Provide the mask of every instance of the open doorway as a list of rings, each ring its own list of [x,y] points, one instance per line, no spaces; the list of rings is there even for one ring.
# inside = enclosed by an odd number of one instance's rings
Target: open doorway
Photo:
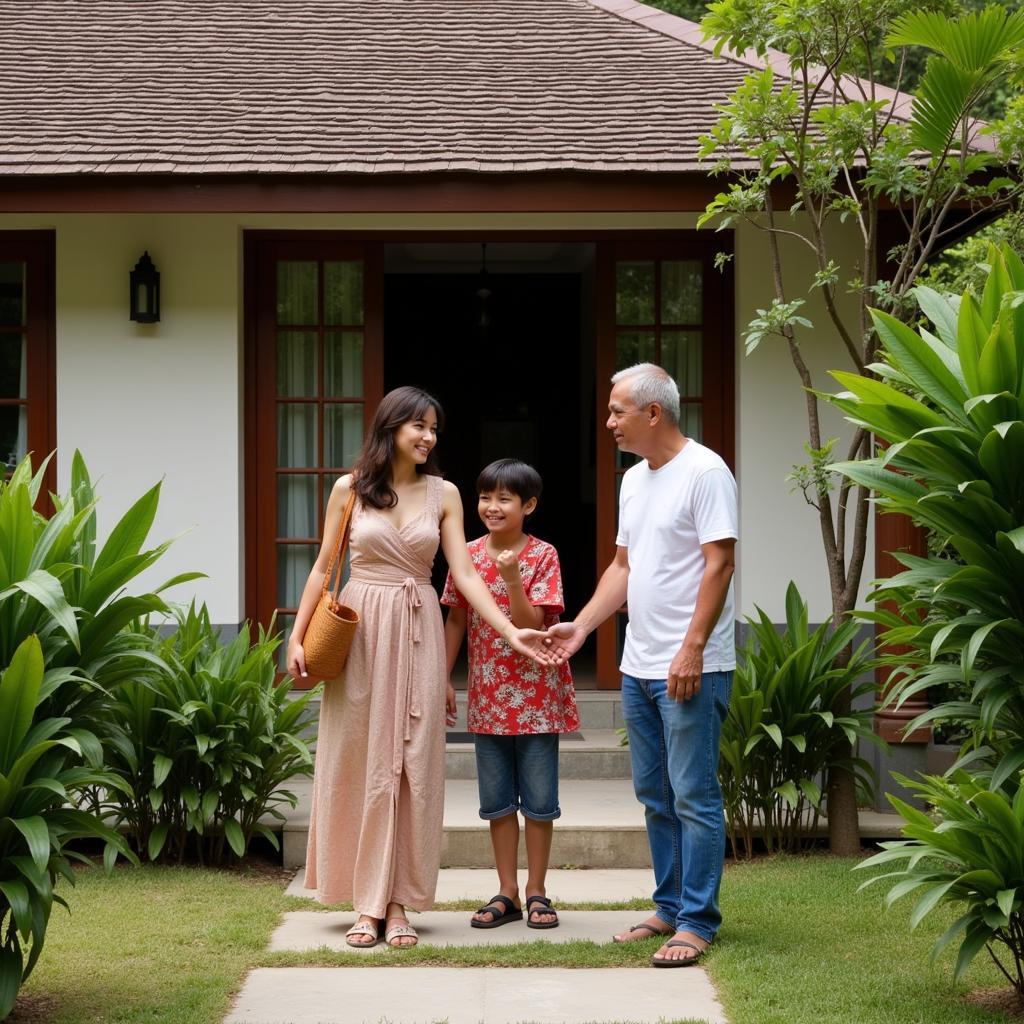
[[[568,614],[574,614],[594,590],[596,541],[594,245],[585,243],[478,242],[393,244],[385,247],[383,322],[384,390],[412,383],[436,395],[445,409],[447,424],[438,452],[446,477],[459,487],[465,510],[467,539],[485,532],[476,512],[475,478],[482,467],[496,458],[519,457],[535,466],[544,480],[544,493],[527,529],[555,545],[560,555]],[[590,644],[573,659],[578,686],[594,686],[594,653]],[[441,556],[435,564],[435,586],[442,586],[447,566]]]

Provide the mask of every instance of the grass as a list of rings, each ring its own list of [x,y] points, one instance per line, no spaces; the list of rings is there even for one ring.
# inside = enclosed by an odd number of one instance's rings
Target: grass
[[[254,966],[540,966],[645,968],[656,939],[624,946],[537,942],[505,947],[441,950],[428,947],[371,957],[335,952],[267,953],[265,945],[282,911],[314,908],[308,901],[283,896],[280,880],[236,873],[151,867],[119,870],[110,880],[97,870],[82,873],[77,889],[67,892],[73,915],[55,909],[45,952],[25,991],[41,1010],[23,1019],[53,1024],[213,1024],[221,1020],[247,969]],[[980,957],[962,985],[951,982],[951,954],[929,967],[930,946],[945,924],[941,916],[908,933],[909,900],[885,913],[881,889],[855,893],[864,874],[850,872],[854,862],[813,856],[774,859],[728,867],[722,897],[725,927],[705,961],[732,1024],[1005,1024],[1005,1016],[970,1005],[964,998],[972,988],[996,988],[1002,983],[994,968]],[[629,924],[637,903],[618,904]],[[462,903],[446,905],[446,909],[470,909]]]
[[[259,958],[286,903],[281,882],[253,875],[184,868],[118,869],[110,879],[99,869],[81,872],[75,889],[59,888],[71,906],[71,915],[55,906],[41,959],[23,991],[28,995],[30,1009],[38,1001],[49,1013],[34,1012],[26,1019],[56,1024],[212,1024],[222,1019],[247,968]]]

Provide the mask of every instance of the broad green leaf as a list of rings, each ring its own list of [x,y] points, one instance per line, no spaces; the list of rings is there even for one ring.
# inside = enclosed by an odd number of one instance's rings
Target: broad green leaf
[[[243,833],[240,825],[237,820],[232,818],[224,820],[224,834],[230,846],[237,856],[242,857],[245,853],[246,845]]]
[[[32,724],[43,676],[43,662],[42,651],[37,637],[30,636],[20,644],[14,653],[10,665],[0,678],[0,771],[7,769]]]
[[[148,856],[150,861],[155,861],[159,856],[166,842],[169,831],[169,824],[165,822],[157,825],[150,834],[147,849]]]
[[[31,914],[29,892],[24,882],[17,879],[0,879],[0,891],[7,900],[14,918],[15,925],[23,940],[27,942],[29,938],[31,927]]]
[[[161,787],[167,778],[173,766],[172,759],[161,753],[157,753],[154,758],[153,777],[154,786],[158,788]]]
[[[93,573],[98,574],[123,558],[135,555],[139,553],[152,525],[158,506],[161,485],[157,484],[142,496],[125,514],[115,527],[96,559]]]
[[[45,871],[49,863],[51,848],[49,830],[46,821],[43,817],[35,815],[28,817],[7,819],[23,836],[27,844],[32,861],[40,872]]]

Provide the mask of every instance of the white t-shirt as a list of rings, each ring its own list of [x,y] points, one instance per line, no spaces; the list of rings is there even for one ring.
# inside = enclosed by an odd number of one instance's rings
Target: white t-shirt
[[[697,595],[706,565],[701,544],[728,538],[739,538],[736,481],[720,456],[690,438],[678,454],[656,471],[644,460],[625,472],[620,490],[617,544],[627,548],[630,571],[628,583],[628,623],[620,671],[642,679],[666,679],[671,661],[680,649],[696,607]],[[734,610],[733,586],[731,582],[723,610],[704,650],[703,672],[735,669]]]

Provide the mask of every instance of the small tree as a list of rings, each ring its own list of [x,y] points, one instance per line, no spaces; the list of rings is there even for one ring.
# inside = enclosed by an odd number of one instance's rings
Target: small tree
[[[744,221],[767,233],[774,297],[744,331],[748,355],[768,336],[784,342],[805,395],[809,465],[796,467],[792,478],[818,514],[835,622],[837,626],[855,606],[863,572],[869,516],[868,489],[844,478],[834,493],[830,466],[836,441],[823,436],[815,385],[802,348],[820,330],[807,318],[803,294],[817,292],[856,373],[868,377],[878,344],[868,307],[883,307],[901,319],[914,315],[909,293],[930,258],[952,239],[983,223],[994,207],[1014,204],[1021,186],[1004,172],[1019,161],[1024,121],[1024,103],[1015,100],[1005,119],[988,129],[976,120],[984,101],[1011,74],[1024,41],[1024,15],[993,6],[955,20],[910,0],[723,0],[711,4],[702,26],[717,48],[771,55],[765,70],[751,73],[726,105],[713,132],[703,140],[702,152],[717,172],[731,174],[730,186],[710,203],[700,221],[724,228]],[[859,848],[853,775],[839,768],[828,778],[829,842],[834,853],[854,854]],[[932,53],[911,107],[907,97],[883,86],[880,56],[897,61],[897,83],[910,47],[924,46]],[[795,291],[783,238],[812,251],[817,271]],[[837,221],[851,226],[861,240],[855,265],[842,265],[830,228]],[[870,454],[870,434],[858,427],[848,445],[847,460]],[[833,711],[848,714],[850,695],[846,689]],[[843,313],[843,292],[855,297],[855,313]],[[898,238],[886,237],[886,219],[894,223]]]

